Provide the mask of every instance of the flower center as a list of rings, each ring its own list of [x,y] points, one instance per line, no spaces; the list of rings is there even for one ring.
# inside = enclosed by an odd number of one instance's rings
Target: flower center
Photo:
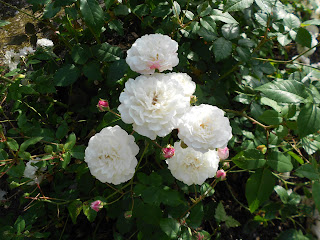
[[[156,105],[156,104],[158,101],[158,97],[157,93],[154,93],[154,95],[152,101],[152,105]]]

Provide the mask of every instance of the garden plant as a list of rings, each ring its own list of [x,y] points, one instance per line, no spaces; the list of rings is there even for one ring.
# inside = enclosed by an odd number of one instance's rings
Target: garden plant
[[[28,0],[28,9],[18,10],[34,19],[25,25],[26,43],[19,48],[3,49],[0,70],[0,239],[138,239],[143,240],[190,239],[244,239],[313,240],[320,239],[320,106],[320,59],[317,53],[320,21],[320,1],[270,0],[81,0]],[[0,26],[4,29],[12,24],[9,20],[0,20]],[[15,8],[5,1],[0,0],[2,4]]]

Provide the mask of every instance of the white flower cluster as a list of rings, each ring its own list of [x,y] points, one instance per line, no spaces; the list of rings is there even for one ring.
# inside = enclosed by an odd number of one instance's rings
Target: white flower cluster
[[[159,34],[150,34],[142,37],[136,41],[128,51],[127,62],[133,71],[143,74],[134,79],[130,79],[125,83],[125,87],[119,98],[120,104],[118,108],[123,122],[133,125],[133,129],[139,134],[155,140],[157,136],[164,137],[174,129],[178,129],[180,141],[174,144],[174,149],[164,151],[166,157],[170,157],[166,161],[173,176],[186,184],[201,184],[208,178],[214,177],[218,169],[220,158],[216,148],[225,148],[232,135],[232,130],[228,118],[224,117],[224,112],[217,107],[205,104],[198,106],[191,106],[190,102],[196,89],[196,85],[186,73],[154,73],[156,69],[160,72],[171,69],[179,63],[177,55],[178,44],[169,37]],[[136,155],[140,151],[132,136],[118,126],[105,128],[91,138],[85,152],[85,159],[92,175],[102,182],[117,184],[127,181],[133,177],[137,163]],[[228,152],[222,155],[227,158]]]
[[[167,162],[173,176],[189,185],[194,184],[201,184],[208,178],[214,177],[218,168],[219,156],[215,148],[225,148],[232,135],[232,130],[228,118],[224,117],[224,112],[220,109],[214,106],[203,104],[199,106],[190,106],[190,101],[193,93],[195,92],[196,86],[191,77],[184,73],[154,73],[156,69],[160,72],[166,70],[170,70],[179,63],[177,55],[178,44],[173,40],[167,36],[159,34],[152,34],[141,37],[137,40],[128,51],[128,55],[126,61],[132,70],[142,74],[152,74],[150,75],[142,75],[134,79],[129,79],[126,83],[124,91],[120,95],[120,105],[118,109],[124,122],[129,124],[133,123],[133,128],[136,132],[153,140],[158,136],[163,137],[170,133],[176,127],[179,131],[178,137],[187,145],[184,149],[179,142],[175,143],[175,152],[172,158],[168,159]]]
[[[15,69],[17,69],[17,67],[19,63],[21,58],[25,57],[30,54],[32,54],[36,51],[31,47],[25,47],[22,49],[17,53],[13,50],[9,50],[5,52],[4,59],[4,64],[8,66],[10,70],[11,71]]]
[[[133,177],[137,163],[136,155],[139,153],[139,147],[134,141],[134,137],[122,129],[118,125],[113,127],[106,127],[92,137],[90,138],[88,146],[85,151],[85,160],[87,163],[91,173],[94,176],[99,180],[104,183],[120,184],[129,180]]]
[[[47,169],[45,168],[40,168],[40,169],[36,166],[34,164],[39,162],[40,159],[36,159],[38,160],[31,160],[26,164],[23,176],[26,178],[32,179],[32,181],[28,182],[27,185],[29,185],[40,184],[44,177],[45,176],[41,173]]]

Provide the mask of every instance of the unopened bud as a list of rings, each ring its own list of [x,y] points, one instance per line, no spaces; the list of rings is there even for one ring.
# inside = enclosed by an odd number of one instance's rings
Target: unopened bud
[[[101,112],[103,112],[109,110],[109,105],[108,101],[101,99],[100,99],[97,106]]]
[[[216,178],[221,178],[221,180],[227,179],[226,178],[226,173],[223,169],[219,169],[221,170],[218,170],[216,174]]]
[[[132,211],[127,211],[124,213],[124,217],[127,219],[130,219],[132,216]]]
[[[226,148],[218,148],[218,155],[220,159],[220,160],[224,160],[228,158],[229,156],[229,151],[228,147],[224,147]]]
[[[170,158],[174,155],[175,151],[175,149],[170,145],[169,144],[166,148],[162,148],[162,151],[164,158]]]
[[[197,97],[194,95],[192,95],[190,99],[190,104],[196,103],[197,101]]]
[[[225,161],[224,163],[223,161],[223,168],[226,169],[230,168],[230,162]]]
[[[92,209],[97,212],[100,211],[101,208],[103,208],[103,204],[102,201],[98,200],[97,200],[93,202],[92,202],[90,206],[91,208]]]

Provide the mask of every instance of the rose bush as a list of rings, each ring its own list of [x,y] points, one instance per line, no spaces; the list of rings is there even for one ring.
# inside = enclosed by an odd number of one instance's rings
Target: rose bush
[[[319,158],[320,100],[318,49],[318,1],[259,0],[141,1],[56,0],[42,1],[27,0],[31,5],[20,13],[31,17],[24,29],[22,46],[6,46],[0,67],[0,112],[0,239],[241,239],[316,239],[318,235],[318,214],[320,198]],[[4,36],[17,23],[8,19],[0,22]]]

